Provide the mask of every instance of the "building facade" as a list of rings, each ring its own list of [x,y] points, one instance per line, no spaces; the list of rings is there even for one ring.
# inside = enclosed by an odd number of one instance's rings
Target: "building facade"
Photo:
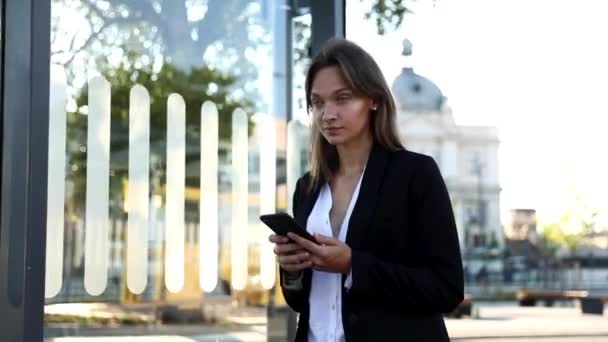
[[[538,239],[537,224],[536,210],[532,209],[512,209],[506,223],[505,221],[505,235],[507,239],[518,240],[529,240],[531,243],[536,244]]]
[[[399,130],[406,147],[411,150],[432,156],[440,168],[450,194],[454,210],[465,267],[469,272],[478,273],[485,264],[487,271],[500,272],[502,265],[498,254],[504,247],[504,236],[501,222],[499,201],[501,189],[498,178],[498,151],[499,141],[496,127],[463,126],[456,123],[452,112],[440,88],[430,80],[416,73],[411,66],[406,66],[392,83],[392,89],[398,108],[398,120]],[[405,39],[403,54],[408,58],[412,53],[411,43]]]

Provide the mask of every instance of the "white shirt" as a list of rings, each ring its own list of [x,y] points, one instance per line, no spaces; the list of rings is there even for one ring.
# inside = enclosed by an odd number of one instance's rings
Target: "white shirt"
[[[341,342],[345,341],[342,321],[341,274],[324,272],[313,270],[309,302],[310,312],[309,323],[308,342]],[[314,206],[308,218],[306,228],[312,234],[317,233],[327,236],[332,236],[329,214],[333,204],[331,190],[327,182],[321,189]],[[339,240],[344,242],[346,237],[351,214],[359,193],[362,178],[362,174],[354,191],[339,231]],[[352,281],[350,272],[344,286],[349,289]]]

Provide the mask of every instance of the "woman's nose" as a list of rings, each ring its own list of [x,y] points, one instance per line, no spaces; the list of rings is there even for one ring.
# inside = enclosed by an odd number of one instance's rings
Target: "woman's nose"
[[[324,109],[322,118],[327,121],[327,120],[331,120],[336,118],[337,114],[337,107],[329,103],[327,103]]]

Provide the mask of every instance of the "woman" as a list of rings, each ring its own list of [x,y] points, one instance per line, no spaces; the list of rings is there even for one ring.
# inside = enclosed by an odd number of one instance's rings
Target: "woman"
[[[271,235],[279,263],[283,293],[289,306],[300,313],[296,341],[449,341],[442,314],[452,310],[463,300],[463,272],[457,233],[449,197],[439,169],[431,157],[409,151],[402,147],[396,129],[396,111],[393,98],[377,64],[362,48],[347,40],[334,40],[329,42],[315,58],[308,71],[305,85],[307,105],[313,116],[311,170],[298,180],[293,198],[294,219],[316,237],[318,245],[291,233],[288,237]]]

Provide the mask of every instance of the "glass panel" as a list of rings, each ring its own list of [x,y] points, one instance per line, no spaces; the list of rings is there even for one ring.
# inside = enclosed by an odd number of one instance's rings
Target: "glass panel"
[[[280,1],[205,0],[109,0],[52,0],[50,112],[45,337],[113,335],[120,339],[141,333],[137,325],[145,325],[149,334],[196,336],[215,339],[266,340],[266,304],[284,305],[284,299],[276,288],[278,275],[267,228],[258,221],[259,214],[289,210],[294,183],[307,167],[307,116],[300,100],[293,113],[299,119],[286,122],[280,101],[288,101],[276,85],[292,81],[276,70],[287,55],[280,29],[286,13]],[[293,54],[298,75],[293,81],[300,98],[303,94],[301,70],[306,62],[310,30],[310,15],[297,19],[303,22]],[[169,323],[194,323],[192,329],[174,328]],[[72,330],[62,329],[70,322]]]

